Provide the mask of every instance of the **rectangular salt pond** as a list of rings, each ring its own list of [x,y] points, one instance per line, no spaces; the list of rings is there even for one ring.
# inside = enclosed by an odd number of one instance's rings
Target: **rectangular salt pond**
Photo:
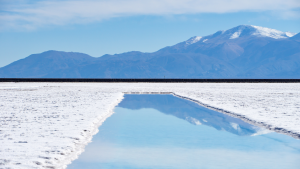
[[[300,163],[300,141],[288,136],[280,134],[248,124],[239,119],[202,107],[195,103],[169,95],[125,95],[124,100],[114,109],[115,113],[110,117],[99,127],[99,131],[93,138],[92,142],[86,146],[85,152],[80,155],[81,156],[66,168],[70,169],[141,169],[222,169],[299,169]]]

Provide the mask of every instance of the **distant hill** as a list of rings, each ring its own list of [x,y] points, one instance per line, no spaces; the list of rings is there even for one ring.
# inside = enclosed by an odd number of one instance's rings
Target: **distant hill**
[[[22,78],[25,77],[32,78],[34,77],[39,78],[44,77],[53,72],[60,70],[66,70],[77,66],[83,64],[87,64],[97,59],[86,54],[70,52],[48,51],[40,54],[33,54],[23,59],[14,62],[0,69],[0,77]],[[64,76],[62,73],[60,77]]]
[[[0,77],[14,77],[23,78],[27,77],[62,78],[162,78],[165,76],[167,78],[300,78],[300,33],[296,34],[257,26],[245,25],[241,25],[225,31],[219,31],[211,35],[202,37],[196,36],[175,45],[166,47],[152,53],[133,52],[111,55],[106,55],[96,58],[80,53],[69,52],[49,51],[38,54],[31,55],[25,58],[12,63],[4,67],[0,68]]]

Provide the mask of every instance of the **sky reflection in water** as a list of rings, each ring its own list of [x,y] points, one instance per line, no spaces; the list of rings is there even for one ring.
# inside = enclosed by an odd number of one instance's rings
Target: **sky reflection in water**
[[[298,169],[300,164],[300,141],[291,137],[269,131],[246,123],[239,119],[228,116],[202,107],[192,102],[169,95],[125,95],[125,99],[115,108],[115,113],[105,121],[99,129],[99,133],[93,137],[92,143],[87,146],[85,152],[80,155],[78,159],[68,166],[68,169],[96,168],[111,169],[121,168],[128,169],[134,169],[138,168],[147,169],[153,168],[158,169],[195,169],[224,169],[228,168],[233,169],[270,169],[281,169],[285,168],[294,169]]]

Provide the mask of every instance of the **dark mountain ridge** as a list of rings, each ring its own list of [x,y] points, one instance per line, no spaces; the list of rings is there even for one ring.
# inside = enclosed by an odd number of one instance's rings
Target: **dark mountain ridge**
[[[295,35],[289,32],[283,32],[272,29],[255,26],[243,25],[224,31],[219,31],[211,35],[202,37],[196,36],[172,46],[169,46],[152,53],[144,53],[135,51],[112,55],[106,55],[96,58],[81,53],[67,52],[49,51],[39,54],[35,54],[15,62],[0,69],[0,77],[23,78],[27,77],[62,78],[164,78],[162,77],[171,78],[300,78],[300,33]]]

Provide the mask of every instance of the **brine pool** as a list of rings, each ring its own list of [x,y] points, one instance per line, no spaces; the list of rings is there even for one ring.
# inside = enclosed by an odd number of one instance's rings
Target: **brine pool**
[[[195,103],[169,95],[131,95],[125,95],[124,99],[114,110],[115,113],[104,122],[99,128],[99,132],[93,137],[92,142],[87,145],[84,152],[66,168],[71,169],[299,169],[300,163],[300,140],[251,125],[239,119],[202,107]]]

